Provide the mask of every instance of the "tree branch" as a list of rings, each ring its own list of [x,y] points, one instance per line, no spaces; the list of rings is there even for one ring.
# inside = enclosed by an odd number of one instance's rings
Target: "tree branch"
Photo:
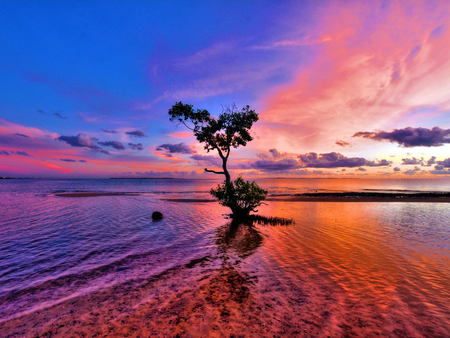
[[[227,160],[228,158],[229,157],[231,148],[228,146],[227,151],[227,153],[225,157]]]
[[[218,174],[222,174],[225,175],[225,172],[220,172],[212,170],[207,170],[209,169],[205,168],[204,171],[207,172]]]
[[[194,128],[189,127],[183,120],[179,119],[180,122],[184,124],[185,127],[193,131],[194,131]]]
[[[219,155],[223,161],[225,158],[222,152],[218,146],[216,148],[218,151]]]

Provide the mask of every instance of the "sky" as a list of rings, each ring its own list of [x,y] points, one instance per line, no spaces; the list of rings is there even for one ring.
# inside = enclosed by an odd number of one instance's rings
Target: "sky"
[[[163,177],[212,178],[203,168],[216,169],[220,162],[216,152],[207,153],[187,129],[169,121],[168,111],[178,100],[219,116],[224,105],[249,106],[260,115],[250,132],[254,138],[247,146],[232,150],[229,163],[232,175],[256,177],[450,178],[450,1],[263,1],[26,1],[0,2],[0,176],[54,178]]]

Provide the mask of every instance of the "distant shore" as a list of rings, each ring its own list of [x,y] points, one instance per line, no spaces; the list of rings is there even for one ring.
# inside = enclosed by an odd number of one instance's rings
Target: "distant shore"
[[[271,201],[310,202],[443,202],[447,203],[450,202],[450,193],[428,192],[400,193],[367,192],[340,192],[334,193],[309,193],[290,195],[271,196],[266,200]]]
[[[268,197],[267,201],[305,202],[437,202],[446,203],[450,202],[450,193],[446,192],[424,192],[402,193],[368,192],[319,192],[317,193],[307,193],[291,195],[273,195]],[[112,196],[137,196],[147,193],[135,192],[57,192],[46,196],[71,197],[89,197]],[[165,198],[161,200],[172,202],[197,203],[217,202],[213,199],[203,198]]]

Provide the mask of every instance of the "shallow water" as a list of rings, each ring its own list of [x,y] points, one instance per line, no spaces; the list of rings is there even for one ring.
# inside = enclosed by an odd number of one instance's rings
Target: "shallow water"
[[[175,180],[18,180],[0,182],[0,332],[29,336],[50,331],[57,335],[72,335],[83,327],[95,327],[99,333],[112,335],[111,326],[118,337],[129,331],[149,334],[228,336],[234,332],[252,336],[414,336],[441,337],[450,336],[450,210],[446,203],[381,203],[289,202],[271,201],[259,209],[261,215],[294,218],[295,224],[287,226],[234,227],[224,215],[228,210],[214,203],[179,203],[160,200],[167,197],[204,198],[217,181]],[[258,181],[275,194],[291,194],[313,191],[352,191],[383,190],[446,191],[447,181],[367,180],[273,180]],[[50,195],[60,191],[141,192],[139,196],[110,196],[67,198]],[[67,309],[77,306],[74,325],[53,326],[75,316]],[[151,212],[160,210],[166,217],[158,222],[151,221]],[[98,299],[95,307],[100,315],[92,320],[92,299]]]

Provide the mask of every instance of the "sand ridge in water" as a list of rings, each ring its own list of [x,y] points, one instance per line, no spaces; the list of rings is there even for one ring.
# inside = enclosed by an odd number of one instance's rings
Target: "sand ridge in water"
[[[140,193],[128,192],[60,192],[62,193],[57,193],[46,195],[48,196],[69,197],[91,197],[110,196],[138,196],[142,194]]]

